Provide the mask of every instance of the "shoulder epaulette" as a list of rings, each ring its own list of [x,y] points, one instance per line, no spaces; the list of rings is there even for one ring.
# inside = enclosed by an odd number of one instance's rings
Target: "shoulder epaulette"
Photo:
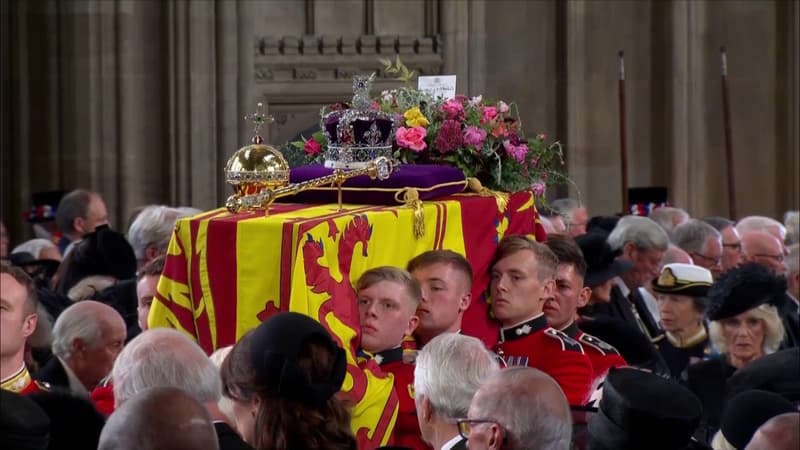
[[[561,344],[562,350],[567,351],[574,351],[584,353],[580,343],[570,337],[566,334],[553,328],[549,328],[544,331],[545,335],[558,340]]]
[[[594,336],[584,333],[578,338],[580,342],[591,346],[600,352],[604,355],[609,354],[613,354],[620,355],[617,349],[611,345]]]
[[[41,391],[50,391],[51,389],[51,385],[47,382],[39,381],[34,379],[33,381],[36,385]]]

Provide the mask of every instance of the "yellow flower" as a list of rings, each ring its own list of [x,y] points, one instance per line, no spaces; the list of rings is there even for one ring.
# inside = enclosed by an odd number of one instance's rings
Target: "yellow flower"
[[[410,127],[420,126],[424,127],[429,125],[430,123],[426,117],[422,113],[419,107],[413,107],[404,112],[403,116],[406,120],[406,125]]]

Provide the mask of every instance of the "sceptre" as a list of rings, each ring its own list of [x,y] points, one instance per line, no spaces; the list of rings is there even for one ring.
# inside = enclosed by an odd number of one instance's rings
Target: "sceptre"
[[[619,111],[620,145],[621,176],[622,202],[622,213],[626,215],[629,211],[628,194],[627,159],[626,130],[626,116],[625,93],[625,81],[624,58],[624,53],[621,49],[618,54],[619,58]]]
[[[729,94],[727,74],[727,64],[726,47],[722,45],[720,49],[721,59],[721,80],[723,107],[724,130],[725,146],[729,207],[729,218],[733,220],[737,219],[736,210],[735,180],[732,145]]]

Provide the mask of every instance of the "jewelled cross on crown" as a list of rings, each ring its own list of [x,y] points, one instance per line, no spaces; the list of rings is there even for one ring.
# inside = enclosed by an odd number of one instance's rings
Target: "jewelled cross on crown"
[[[274,117],[263,112],[263,103],[259,102],[257,104],[256,112],[248,114],[243,118],[247,121],[252,121],[254,125],[254,135],[251,141],[254,144],[260,144],[264,141],[261,135],[261,130],[264,124],[268,122],[270,123],[274,122]]]

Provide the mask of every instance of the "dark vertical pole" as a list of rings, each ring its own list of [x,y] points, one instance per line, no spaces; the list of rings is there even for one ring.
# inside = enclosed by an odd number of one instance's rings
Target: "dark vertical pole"
[[[621,49],[619,52],[619,111],[620,119],[619,123],[620,127],[620,149],[621,171],[622,207],[621,213],[625,214],[629,213],[628,195],[627,158],[626,123],[625,81],[624,58],[624,53]]]
[[[731,126],[730,111],[729,92],[727,74],[727,59],[725,46],[720,47],[721,57],[721,78],[723,109],[725,147],[729,208],[729,218],[733,220],[737,220],[736,208],[735,179],[732,147]]]

